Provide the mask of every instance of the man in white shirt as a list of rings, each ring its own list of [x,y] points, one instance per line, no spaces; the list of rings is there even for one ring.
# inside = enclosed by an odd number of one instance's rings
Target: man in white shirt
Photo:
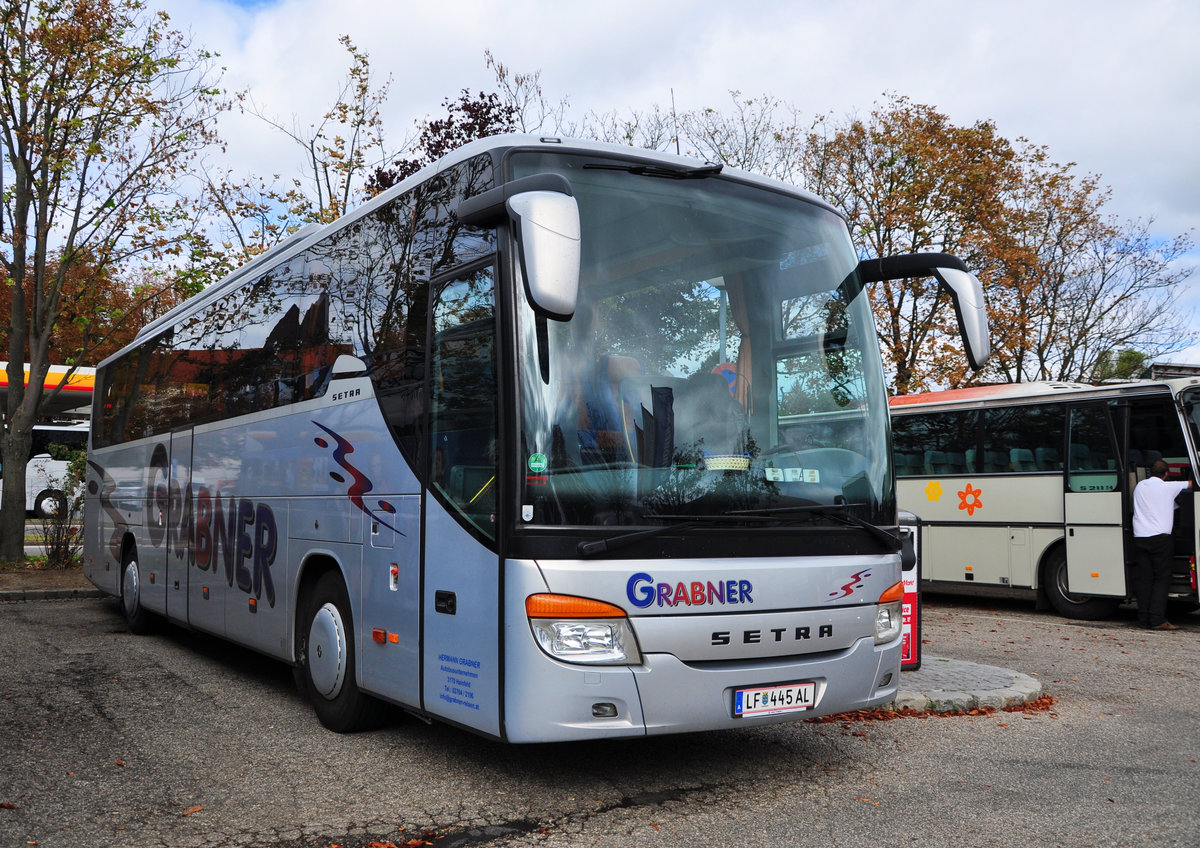
[[[1140,626],[1151,629],[1174,630],[1179,628],[1167,620],[1165,615],[1174,553],[1172,535],[1176,497],[1191,487],[1191,481],[1165,481],[1170,466],[1158,459],[1150,468],[1150,476],[1138,484],[1134,493],[1133,535],[1137,558],[1136,593]]]

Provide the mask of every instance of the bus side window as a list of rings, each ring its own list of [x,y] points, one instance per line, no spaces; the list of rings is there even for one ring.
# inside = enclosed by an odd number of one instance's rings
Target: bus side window
[[[1035,448],[1035,460],[1038,470],[1045,471],[1062,471],[1062,465],[1059,451],[1053,448],[1043,447]]]
[[[975,448],[977,415],[973,410],[942,413],[933,413],[898,416],[893,421],[894,460],[897,475],[918,476],[935,476],[976,472],[979,466]]]
[[[1108,409],[1100,403],[1071,408],[1070,413],[1068,448],[1068,490],[1074,492],[1105,492],[1118,490],[1118,477],[1116,473]]]
[[[1061,404],[1039,404],[1034,405],[991,408],[985,411],[981,431],[985,452],[986,471],[990,473],[1010,473],[1023,474],[1061,470],[1058,450],[1049,445],[1061,444],[1065,419],[1064,408]]]
[[[430,461],[434,466],[434,489],[457,510],[461,519],[489,538],[495,538],[496,482],[496,395],[493,290],[492,272],[489,267],[447,284],[440,293],[433,314],[433,359],[430,380],[432,416],[430,432]]]

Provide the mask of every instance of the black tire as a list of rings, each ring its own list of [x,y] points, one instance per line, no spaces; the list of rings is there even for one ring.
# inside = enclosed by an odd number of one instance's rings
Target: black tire
[[[1074,595],[1069,590],[1066,553],[1065,546],[1060,545],[1050,553],[1042,568],[1042,585],[1051,604],[1057,612],[1065,617],[1078,620],[1101,620],[1110,617],[1120,605],[1120,599]]]
[[[65,515],[67,508],[67,502],[64,493],[52,490],[46,490],[38,494],[34,502],[34,513],[37,518],[42,519]]]
[[[296,632],[296,660],[295,677],[301,693],[309,700],[322,724],[333,732],[350,733],[376,726],[383,716],[383,703],[359,691],[356,681],[354,630],[348,593],[339,573],[331,571],[322,575],[305,598],[299,610]]]
[[[130,632],[139,635],[145,635],[153,630],[153,621],[150,614],[141,603],[140,590],[142,584],[136,548],[129,548],[123,557],[120,577],[121,601],[121,611]]]

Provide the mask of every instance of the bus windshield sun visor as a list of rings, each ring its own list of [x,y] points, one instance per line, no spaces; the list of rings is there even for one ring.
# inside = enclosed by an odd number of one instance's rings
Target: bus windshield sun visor
[[[508,182],[466,199],[459,204],[456,211],[460,223],[469,226],[485,226],[498,223],[506,213],[506,205],[509,199],[518,194],[526,192],[547,191],[573,196],[573,191],[567,179],[559,174],[546,173],[533,175]]]

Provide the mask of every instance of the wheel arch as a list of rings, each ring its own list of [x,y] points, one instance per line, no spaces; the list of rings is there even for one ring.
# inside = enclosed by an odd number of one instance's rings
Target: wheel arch
[[[1037,604],[1037,609],[1048,609],[1052,608],[1046,588],[1047,577],[1046,572],[1049,565],[1060,552],[1065,558],[1066,537],[1062,536],[1045,546],[1039,558],[1035,572]]]
[[[290,625],[293,636],[289,641],[290,645],[289,661],[294,664],[297,660],[295,635],[300,627],[300,620],[306,611],[309,597],[317,583],[328,572],[338,572],[345,586],[349,587],[344,567],[335,556],[328,552],[316,551],[307,555],[301,562],[297,570],[294,585],[294,601],[290,618]],[[355,607],[354,598],[351,597],[352,614],[356,621],[358,611]]]
[[[119,569],[123,569],[128,557],[132,553],[136,556],[138,545],[135,535],[131,529],[126,529],[122,535],[119,550],[120,551],[117,563]],[[122,589],[120,581],[118,581],[118,594]]]
[[[43,508],[44,501],[53,500],[57,511],[61,510],[65,511],[69,506],[65,492],[58,489],[47,487],[38,492],[32,503],[32,511],[35,517],[41,519],[47,519],[52,517],[53,513],[47,513]]]

